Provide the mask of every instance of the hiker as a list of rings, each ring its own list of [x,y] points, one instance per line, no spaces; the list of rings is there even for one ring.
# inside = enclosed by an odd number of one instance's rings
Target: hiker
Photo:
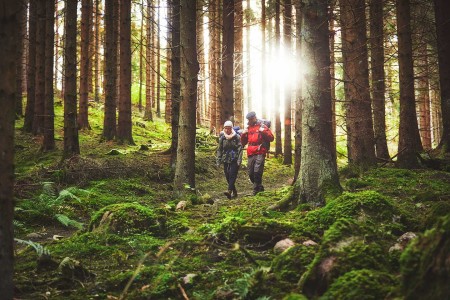
[[[248,120],[248,126],[243,131],[241,137],[242,145],[244,146],[248,143],[247,151],[248,161],[248,174],[253,185],[253,193],[254,195],[265,190],[262,184],[262,177],[264,169],[265,157],[269,147],[269,143],[273,141],[274,137],[268,126],[266,126],[262,120],[258,120],[254,111],[247,113],[246,117]]]
[[[230,121],[226,121],[224,124],[224,130],[220,133],[218,150],[217,151],[217,167],[223,162],[225,176],[228,184],[228,190],[224,193],[228,199],[235,198],[237,197],[237,191],[235,185],[237,177],[239,167],[242,161],[242,145],[240,139],[240,137],[233,128],[233,123]]]

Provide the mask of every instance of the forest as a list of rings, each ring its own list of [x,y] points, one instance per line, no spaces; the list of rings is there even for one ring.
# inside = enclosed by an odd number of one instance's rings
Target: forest
[[[450,3],[443,0],[1,0],[0,13],[0,299],[284,299],[450,299]],[[228,129],[242,148],[242,160],[233,157],[238,177],[232,189],[226,162],[220,160]],[[274,136],[270,145],[263,140],[268,131]],[[258,144],[250,141],[250,134],[257,134]],[[252,133],[253,120],[261,127]]]

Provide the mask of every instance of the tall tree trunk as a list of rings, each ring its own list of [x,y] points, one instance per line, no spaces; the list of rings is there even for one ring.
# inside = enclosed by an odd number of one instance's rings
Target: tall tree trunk
[[[218,38],[216,34],[217,32],[217,12],[218,8],[217,4],[218,0],[211,0],[209,6],[208,14],[209,20],[209,38],[210,42],[209,47],[209,62],[210,86],[209,90],[210,108],[210,131],[213,132],[219,129],[217,126],[217,107],[218,103],[217,98],[217,87],[216,82],[217,64],[216,60],[217,56],[216,39]]]
[[[167,43],[168,47],[166,49],[166,53],[167,57],[166,62],[166,91],[165,114],[165,121],[168,125],[171,121],[171,116],[172,94],[172,86],[171,81],[172,81],[171,77],[172,71],[172,48],[173,44],[172,39],[172,33],[171,31],[173,15],[173,8],[169,0],[168,0],[167,4],[168,8],[167,18],[168,28]]]
[[[37,0],[37,8],[36,47],[36,63],[35,80],[36,84],[35,95],[35,103],[33,123],[32,132],[35,135],[39,135],[43,134],[44,126],[44,117],[45,95],[45,0]]]
[[[245,13],[246,23],[246,36],[245,34],[246,40],[246,72],[245,70],[246,78],[246,101],[243,103],[247,102],[247,111],[249,111],[254,107],[252,95],[252,89],[251,84],[252,80],[251,73],[252,68],[251,61],[251,24],[251,14],[249,13],[251,10],[251,0],[246,0],[246,9],[247,13]],[[242,120],[244,126],[245,124],[245,120]]]
[[[372,97],[374,132],[376,156],[383,159],[389,159],[389,155],[386,136],[385,107],[385,94],[386,90],[385,85],[384,60],[384,41],[383,24],[383,0],[370,0],[370,37],[371,59],[372,85]]]
[[[336,134],[337,134],[336,130],[337,126],[336,121],[336,83],[335,76],[336,78],[335,65],[336,61],[335,54],[335,36],[336,32],[335,27],[335,19],[333,15],[334,6],[335,4],[329,6],[329,12],[332,17],[329,22],[330,32],[330,60],[331,64],[330,67],[330,74],[331,78],[330,85],[330,91],[332,99],[332,123],[333,141],[334,149],[336,149]]]
[[[161,116],[161,57],[160,52],[161,54],[160,32],[160,1],[158,0],[158,8],[156,18],[156,25],[157,23],[156,30],[156,47],[157,51],[156,56],[156,107],[156,113],[159,119]]]
[[[181,90],[182,92],[180,104],[180,112],[178,138],[177,158],[175,170],[174,186],[177,193],[183,193],[187,191],[184,187],[187,183],[191,188],[195,188],[195,148],[196,126],[197,77],[199,68],[196,49],[196,2],[189,0],[181,0],[181,6],[180,13],[181,17],[180,36],[180,41],[182,49],[181,54]]]
[[[29,7],[28,30],[29,34],[28,49],[27,76],[27,98],[25,114],[24,123],[24,131],[30,133],[32,132],[34,116],[35,102],[35,93],[36,85],[35,87],[36,69],[36,41],[37,21],[36,23],[37,15],[37,1],[30,1]]]
[[[105,66],[104,70],[105,86],[105,111],[103,131],[103,138],[108,141],[114,139],[116,135],[116,110],[117,106],[116,101],[117,67],[117,42],[118,38],[116,29],[114,25],[114,19],[119,17],[115,14],[117,10],[115,9],[116,1],[114,0],[105,0]]]
[[[15,105],[16,117],[19,118],[23,116],[23,90],[22,86],[23,80],[24,65],[22,64],[23,60],[24,52],[24,43],[26,35],[26,27],[27,7],[25,3],[20,3],[19,7],[20,11],[18,15],[19,18],[17,34],[17,42],[18,40],[16,55],[16,61],[19,63],[16,63],[17,68],[16,75],[16,86],[17,90],[15,95],[16,97]]]
[[[230,120],[234,115],[233,104],[233,100],[234,62],[234,0],[223,0],[223,49],[222,64],[221,97],[222,110],[220,112],[221,116],[219,120],[222,125],[226,120]]]
[[[82,0],[81,13],[81,45],[80,49],[81,53],[80,64],[80,85],[79,89],[80,97],[79,109],[78,122],[79,129],[90,129],[88,118],[88,104],[89,82],[90,52],[89,54],[90,36],[90,21],[92,14],[92,0]]]
[[[340,5],[342,36],[342,49],[344,72],[344,81],[347,133],[348,155],[350,164],[359,168],[366,169],[376,164],[375,158],[374,137],[370,96],[368,67],[365,7],[365,0],[341,0]]]
[[[418,98],[417,100],[419,116],[419,123],[421,139],[424,150],[432,150],[431,135],[431,120],[429,88],[429,74],[428,61],[427,46],[426,42],[419,41],[418,51],[419,56],[417,59],[418,66],[417,85],[417,92]]]
[[[277,79],[274,83],[275,85],[274,90],[275,92],[274,99],[275,109],[274,107],[275,119],[275,156],[282,155],[282,129],[280,113],[280,85]],[[281,47],[280,24],[280,0],[276,0],[275,3],[275,50],[276,52],[275,57],[281,57]],[[267,103],[266,102],[262,102],[263,106]]]
[[[302,135],[302,145],[300,177],[300,202],[305,202],[317,206],[323,205],[329,193],[341,191],[337,170],[337,166],[332,142],[331,109],[331,96],[329,91],[330,77],[330,59],[327,0],[304,0],[302,14],[302,56],[309,68],[305,70],[305,88],[303,94]]]
[[[61,44],[60,43],[60,36],[59,32],[60,26],[60,21],[58,4],[59,2],[58,0],[54,0],[55,9],[55,39],[54,46],[55,50],[54,61],[54,84],[55,94],[58,90],[59,74],[59,68],[60,48]]]
[[[99,104],[100,100],[100,52],[99,54],[100,48],[100,14],[101,16],[100,9],[100,4],[101,0],[95,0],[95,4],[94,27],[95,34],[94,53],[94,101]]]
[[[119,86],[120,86],[119,109],[118,119],[117,136],[118,140],[125,143],[134,144],[132,136],[131,100],[131,0],[120,1],[120,79]]]
[[[152,75],[154,72],[152,64],[154,55],[153,52],[154,47],[153,46],[153,19],[154,21],[152,10],[153,12],[153,0],[147,0],[147,14],[146,21],[147,19],[146,32],[146,38],[147,42],[146,49],[146,102],[144,114],[144,119],[148,121],[153,121],[153,112],[152,114],[153,100],[152,90],[153,88]]]
[[[65,82],[64,103],[64,148],[63,157],[68,158],[80,154],[77,123],[77,52],[76,48],[77,30],[77,0],[66,0],[65,12],[65,45],[64,49],[65,63],[65,68],[64,77]]]
[[[291,118],[292,110],[292,102],[291,104],[292,92],[290,85],[285,89],[284,114],[284,155],[283,164],[289,165],[292,164],[292,116]],[[291,41],[292,29],[292,4],[291,0],[284,0],[284,46],[286,53],[286,57],[292,57]]]
[[[261,115],[263,118],[267,118],[268,113],[266,105],[267,101],[267,82],[266,78],[267,74],[266,69],[267,69],[266,62],[266,0],[261,0],[261,40],[262,45],[261,52],[261,84],[262,88],[261,101],[262,104]]]
[[[143,32],[145,15],[144,4],[144,0],[141,0],[141,13],[140,34],[139,55],[139,85],[138,102],[138,106],[139,112],[142,112],[143,105],[142,104],[142,99],[143,79],[143,67],[144,69],[143,60],[143,52],[144,36]]]
[[[222,89],[221,85],[222,79],[222,58],[224,54],[223,51],[223,32],[222,28],[223,20],[223,14],[221,13],[223,9],[223,0],[216,0],[217,13],[216,16],[216,26],[212,29],[215,31],[214,36],[215,36],[214,43],[215,52],[216,56],[214,61],[216,65],[215,70],[216,72],[214,76],[215,83],[214,84],[216,88],[215,92],[216,96],[216,114],[215,119],[216,123],[215,127],[218,133],[219,132],[223,124],[221,116],[222,116],[223,107],[222,100]]]
[[[244,89],[244,80],[243,57],[243,0],[235,0],[235,62],[235,88],[234,97],[235,101],[234,116],[234,121],[235,125],[240,126],[244,124],[243,108],[244,96],[243,87]]]
[[[412,42],[410,20],[411,22],[410,11],[410,4],[409,0],[396,0],[398,43],[399,77],[400,87],[400,114],[399,137],[399,142],[398,149],[399,153],[397,162],[399,167],[406,168],[416,168],[420,166],[417,159],[417,152],[421,151],[422,149],[418,127],[415,105],[414,83],[414,78],[412,54]]]
[[[294,157],[294,182],[296,182],[298,178],[301,164],[301,158],[302,136],[302,116],[303,104],[302,97],[303,81],[300,76],[297,83],[296,97],[295,106],[295,123],[294,132],[295,136]],[[296,30],[296,36],[300,36],[301,31],[302,27],[302,8],[300,0],[295,1],[296,24],[295,22]],[[298,63],[297,68],[302,72],[301,56],[302,46],[301,39],[297,37],[296,42],[296,54]],[[332,64],[329,69],[334,69]],[[332,148],[335,149],[335,146]],[[330,58],[332,57],[330,54]]]
[[[46,22],[45,45],[45,105],[44,130],[43,151],[55,150],[54,129],[54,93],[53,82],[54,68],[53,64],[54,54],[54,37],[55,9],[54,0],[45,0],[46,6]]]
[[[203,20],[204,12],[204,0],[200,0],[196,2],[198,7],[196,16],[197,20],[196,27],[197,37],[197,41],[198,57],[200,68],[200,73],[198,83],[198,92],[197,109],[196,116],[197,120],[197,124],[203,125],[205,116],[205,96],[206,84],[205,86],[206,78],[206,73],[205,68],[206,64],[205,59],[204,34],[203,26],[204,24]]]
[[[178,140],[180,108],[181,88],[181,64],[180,25],[180,4],[181,6],[180,0],[172,0],[173,7],[172,34],[172,72],[171,76],[172,92],[172,105],[171,110],[172,114],[171,121],[171,132],[172,136],[171,143],[171,166],[174,170],[177,159]]]
[[[435,8],[436,29],[437,37],[438,55],[441,98],[441,105],[443,129],[441,139],[439,146],[444,152],[449,153],[450,151],[450,37],[448,33],[448,28],[450,12],[450,6],[448,5],[448,1],[442,0],[434,0]]]
[[[0,70],[2,70],[2,79],[0,82],[0,102],[2,106],[0,114],[0,212],[0,294],[2,299],[8,300],[12,300],[14,296],[14,284],[13,280],[14,270],[14,264],[13,242],[14,234],[13,229],[14,199],[13,191],[14,187],[14,127],[15,113],[17,64],[22,62],[17,60],[17,48],[19,45],[17,37],[20,28],[19,21],[24,2],[15,0],[2,1],[0,13]]]

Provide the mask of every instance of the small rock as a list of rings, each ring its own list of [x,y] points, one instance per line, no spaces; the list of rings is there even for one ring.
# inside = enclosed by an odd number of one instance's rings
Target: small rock
[[[183,201],[178,202],[178,204],[176,206],[176,210],[183,210],[185,209],[187,205],[187,201],[181,200]]]
[[[191,273],[187,274],[187,275],[183,277],[183,280],[184,284],[192,284],[194,279],[197,275],[192,273]]]
[[[417,236],[415,233],[411,232],[407,232],[405,233],[397,239],[397,243],[390,247],[389,252],[399,251],[403,251],[411,240],[417,237]]]
[[[53,235],[52,239],[55,240],[62,240],[60,239],[64,238],[64,236],[58,235]]]
[[[106,155],[118,155],[122,154],[119,150],[115,149],[110,150],[107,154],[106,152]]]
[[[27,233],[27,238],[32,239],[38,239],[42,237],[42,235],[38,233],[29,233],[28,235]]]
[[[317,246],[318,244],[312,240],[308,240],[302,243],[304,246]]]
[[[274,253],[279,254],[283,252],[289,248],[295,245],[295,244],[291,239],[287,238],[282,240],[281,240],[276,243],[273,249]]]

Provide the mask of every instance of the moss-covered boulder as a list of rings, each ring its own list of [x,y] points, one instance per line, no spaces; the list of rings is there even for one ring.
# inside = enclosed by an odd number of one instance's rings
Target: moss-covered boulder
[[[386,299],[389,294],[394,290],[397,284],[395,277],[385,272],[381,272],[367,269],[363,269],[359,270],[355,270],[348,272],[336,279],[330,287],[320,299],[325,300],[339,299],[344,300],[354,300],[352,299],[369,300]]]
[[[401,213],[393,204],[391,199],[374,191],[369,190],[356,193],[344,193],[336,199],[332,200],[323,207],[309,212],[300,222],[297,228],[301,235],[309,236],[315,239],[319,239],[322,235],[334,222],[340,218],[346,218],[379,223],[380,228],[378,229],[388,232],[401,234],[404,230],[404,226],[401,222]]]
[[[320,247],[314,259],[300,279],[299,283],[303,293],[309,297],[316,297],[322,295],[336,279],[348,272],[361,269],[370,269],[380,271],[388,271],[390,265],[386,255],[388,250],[383,247],[380,242],[384,238],[377,229],[377,226],[350,219],[339,219],[326,231]]]
[[[106,206],[94,214],[91,220],[89,228],[90,231],[98,231],[110,233],[131,234],[141,232],[149,232],[156,235],[162,235],[163,228],[161,220],[153,210],[137,203],[119,203]]]
[[[445,216],[447,217],[442,218],[434,228],[425,232],[424,234],[413,240],[403,253],[400,259],[402,279],[402,289],[406,299],[448,299],[450,292],[450,215]]]
[[[318,247],[316,246],[307,246],[300,244],[301,245],[296,245],[288,249],[284,252],[276,257],[272,262],[271,271],[274,273],[277,280],[290,282],[293,283],[297,283],[301,275],[305,272],[307,267],[313,259]]]

